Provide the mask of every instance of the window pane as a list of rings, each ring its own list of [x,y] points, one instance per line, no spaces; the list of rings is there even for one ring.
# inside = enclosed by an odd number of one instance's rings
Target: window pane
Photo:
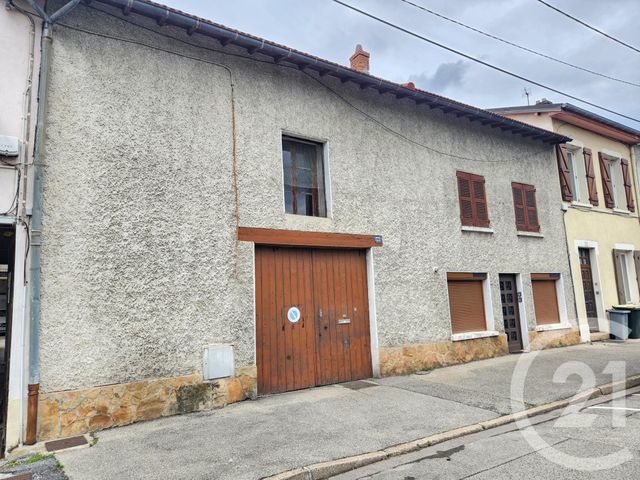
[[[314,216],[326,216],[322,145],[288,139],[283,139],[283,168],[285,196],[285,209],[287,213]]]
[[[314,195],[310,189],[299,189],[297,195],[297,213],[301,215],[314,216]]]
[[[316,154],[316,145],[314,145],[303,143],[297,143],[296,146],[296,164],[297,168],[311,170],[313,164],[315,160]]]
[[[584,164],[581,161],[581,151],[577,150],[567,150],[568,165],[570,172],[570,178],[572,191],[574,196],[574,200],[579,202],[583,201],[582,195],[582,191],[586,189],[586,184],[584,188],[583,188],[580,182],[582,181],[586,182],[586,177],[580,173],[585,170],[583,165],[582,168],[579,167]]]
[[[623,280],[623,287],[625,298],[625,303],[631,303],[631,299],[629,281],[629,276],[627,266],[627,255],[625,254],[621,256],[621,262],[620,262],[622,273],[621,271],[621,275]]]
[[[586,175],[586,171],[584,161],[584,154],[582,150],[579,150],[575,152],[574,160],[576,184],[576,199],[583,203],[589,203],[589,195]]]
[[[621,162],[619,161],[615,161],[610,164],[610,169],[614,192],[613,193],[615,205],[616,208],[627,209],[626,196],[624,185]]]
[[[288,189],[285,185],[285,193],[284,191],[285,199],[285,209],[286,213],[294,213],[293,204],[293,197],[292,192],[290,186]]]
[[[284,185],[285,207],[285,211],[288,213],[294,213],[292,189],[292,146],[290,142],[284,141],[283,144],[283,175]]]
[[[324,170],[323,152],[321,147],[319,147],[316,152],[315,167],[315,173],[317,197],[317,211],[316,215],[323,217],[327,217],[325,193]]]
[[[313,188],[313,175],[310,169],[306,169],[300,168],[297,164],[296,173],[296,185],[300,188]]]

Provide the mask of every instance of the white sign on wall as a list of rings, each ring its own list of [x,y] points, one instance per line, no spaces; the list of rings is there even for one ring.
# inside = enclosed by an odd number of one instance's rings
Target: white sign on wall
[[[297,307],[293,306],[294,307],[290,307],[287,313],[287,318],[289,322],[294,324],[298,322],[299,321],[301,317],[301,313],[299,309]]]

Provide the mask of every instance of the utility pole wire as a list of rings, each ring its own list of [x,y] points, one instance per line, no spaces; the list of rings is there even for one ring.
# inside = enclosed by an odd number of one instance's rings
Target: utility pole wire
[[[629,116],[575,96],[532,80],[464,53],[416,33],[394,24],[388,21],[355,7],[340,0],[332,0],[333,2],[402,32],[448,51],[477,63],[510,76],[572,99],[615,115],[640,123],[640,119]]]
[[[550,4],[542,0],[536,0],[540,3],[563,15],[580,24],[610,39],[611,40],[637,52],[640,53],[640,49],[626,43],[587,23],[573,16]]]
[[[490,38],[538,56],[573,68],[582,71],[611,80],[636,87],[640,87],[640,84],[618,78],[608,75],[583,67],[565,61],[537,51],[496,36],[463,23],[408,0],[399,0],[402,2],[445,20]]]

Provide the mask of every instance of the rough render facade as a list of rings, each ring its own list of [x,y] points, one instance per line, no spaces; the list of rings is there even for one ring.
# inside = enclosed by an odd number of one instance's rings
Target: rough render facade
[[[505,336],[451,343],[446,271],[489,272],[497,330],[502,328],[498,273],[522,273],[528,329],[535,330],[529,272],[561,272],[569,320],[574,322],[575,312],[552,147],[375,93],[326,77],[321,81],[341,94],[345,101],[306,73],[239,57],[243,52],[228,48],[235,56],[203,50],[131,25],[81,5],[64,20],[66,24],[135,41],[223,65],[231,70],[235,88],[237,206],[232,149],[230,72],[225,68],[142,46],[61,27],[56,27],[50,90],[46,158],[42,316],[40,434],[42,439],[193,409],[208,408],[255,395],[253,244],[236,241],[236,226],[383,235],[385,246],[373,250],[377,330],[383,375],[507,353]],[[281,145],[282,132],[326,142],[330,175],[330,218],[309,218],[284,214]],[[455,176],[456,169],[484,175],[493,234],[461,231]],[[516,236],[510,182],[535,183],[543,239]],[[201,387],[203,347],[218,343],[233,343],[239,376]],[[475,160],[450,158],[391,134],[347,102],[415,141]],[[219,50],[217,42],[165,27],[161,33]],[[575,330],[552,333],[557,343],[578,341]],[[132,15],[126,19],[159,31],[155,22]]]

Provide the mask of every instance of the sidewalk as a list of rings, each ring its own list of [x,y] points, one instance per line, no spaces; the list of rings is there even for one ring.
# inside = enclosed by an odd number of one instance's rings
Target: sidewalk
[[[510,397],[511,379],[519,354],[434,370],[423,375],[413,375],[324,387],[278,395],[240,403],[216,411],[172,417],[99,432],[97,444],[90,448],[58,453],[57,457],[72,480],[127,478],[134,479],[255,479],[313,463],[364,453],[511,413]],[[640,374],[640,343],[615,344],[599,343],[544,351],[539,353],[528,373],[525,399],[528,407],[566,398],[583,389],[581,378],[573,374],[565,384],[553,384],[552,379],[557,367],[568,361],[584,362],[593,369],[597,385],[612,382],[611,375],[601,373],[609,361],[626,361],[626,375]]]

